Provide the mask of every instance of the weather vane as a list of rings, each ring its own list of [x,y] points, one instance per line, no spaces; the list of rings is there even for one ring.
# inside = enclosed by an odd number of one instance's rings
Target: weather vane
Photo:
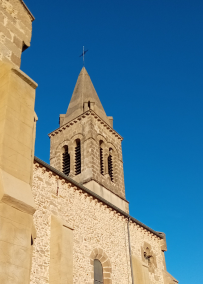
[[[83,47],[83,53],[78,57],[83,57],[83,67],[85,64],[85,57],[84,57],[86,52],[89,50],[84,50],[84,45]]]

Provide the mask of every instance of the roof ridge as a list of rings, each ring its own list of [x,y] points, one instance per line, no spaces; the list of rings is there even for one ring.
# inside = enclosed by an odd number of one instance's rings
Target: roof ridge
[[[74,180],[56,169],[48,164],[37,157],[35,155],[34,160],[38,163],[47,168],[51,171],[58,175],[62,178],[72,183],[76,186],[82,190],[86,192],[92,196],[96,198],[107,205],[108,206],[115,210],[122,215],[145,229],[149,231],[158,237],[162,239],[164,239],[164,236],[160,233],[152,229],[130,215],[117,207],[100,196]]]
[[[95,118],[96,115],[98,121],[102,121],[105,126],[105,123],[108,130],[109,128],[111,132],[115,134],[116,134],[117,137],[120,137],[121,140],[123,140],[123,137],[110,125],[99,116],[95,111],[91,110],[87,110],[87,111],[80,115],[65,123],[61,126],[60,126],[56,129],[52,131],[49,133],[48,134],[49,138],[51,134],[55,132],[60,131],[59,129],[63,128],[64,127],[69,127],[68,125],[72,123],[72,122],[76,122],[77,120],[79,121],[81,117],[85,115],[92,114],[93,114]]]

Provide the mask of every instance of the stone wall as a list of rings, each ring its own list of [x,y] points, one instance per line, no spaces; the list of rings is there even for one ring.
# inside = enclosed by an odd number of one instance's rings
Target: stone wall
[[[93,259],[96,258],[100,259],[103,265],[104,273],[104,283],[123,284],[132,283],[131,275],[127,224],[129,220],[119,213],[67,181],[60,178],[48,169],[35,162],[33,186],[32,190],[37,209],[34,217],[34,221],[37,232],[37,237],[34,243],[31,278],[31,284],[42,284],[49,283],[50,247],[50,228],[51,216],[55,216],[69,227],[73,228],[73,284],[93,284]],[[161,239],[134,223],[130,223],[130,228],[132,247],[132,252],[142,260],[142,253],[145,249],[145,243],[149,244],[156,260],[156,266],[150,274],[151,284],[163,284],[162,269],[163,271],[163,259],[161,255]]]
[[[30,46],[31,37],[32,31],[32,22],[34,18],[31,15],[25,7],[22,0],[0,0],[0,60],[5,62],[9,62],[15,66],[20,67],[21,61],[21,54],[24,49]]]
[[[147,267],[147,268],[149,275],[149,283],[158,284],[164,283],[163,273],[166,268],[165,267],[165,258],[164,253],[161,249],[161,245],[162,241],[154,235],[139,225],[131,221],[130,226],[130,231],[131,243],[132,255],[138,258],[139,259],[142,266]],[[148,262],[147,256],[150,257],[150,261]],[[146,257],[145,259],[145,255],[146,253]],[[135,277],[136,279],[136,274]]]
[[[122,150],[121,146],[122,138],[107,124],[103,121],[92,111],[88,111],[81,116],[67,124],[50,134],[51,141],[50,156],[50,164],[61,172],[62,170],[62,147],[68,144],[71,162],[71,168],[70,177],[74,178],[78,182],[84,184],[91,180],[94,180],[103,186],[122,198],[125,198],[124,177],[123,171]],[[74,142],[78,137],[81,141],[82,169],[81,175],[75,176],[74,171],[75,154],[74,149]],[[109,151],[109,147],[113,149],[113,168],[114,182],[111,181],[108,173],[107,164],[107,159]],[[104,175],[101,174],[100,169],[100,148],[99,143],[101,139],[103,142],[104,152],[105,170]]]
[[[0,61],[0,142],[0,253],[0,284],[6,284],[11,283],[28,284],[30,279],[30,275],[32,251],[32,239],[34,238],[33,215],[35,211],[35,206],[31,190],[31,186],[33,174],[32,168],[33,168],[35,133],[34,111],[36,83],[19,69],[3,61]]]

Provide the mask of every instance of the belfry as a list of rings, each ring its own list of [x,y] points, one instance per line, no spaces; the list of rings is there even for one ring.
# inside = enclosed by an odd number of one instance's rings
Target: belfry
[[[66,114],[60,114],[60,128],[50,134],[51,143],[50,164],[54,167],[72,178],[115,205],[124,211],[128,212],[128,203],[125,198],[124,177],[123,171],[122,150],[121,146],[122,138],[113,128],[113,118],[107,116],[89,76],[84,66],[80,73],[69,105]]]

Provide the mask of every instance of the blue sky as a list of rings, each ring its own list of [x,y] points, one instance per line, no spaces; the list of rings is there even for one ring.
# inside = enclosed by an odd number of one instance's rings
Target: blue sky
[[[168,248],[166,254],[167,270],[183,284],[202,283],[203,276],[202,260],[203,248],[201,242],[203,238],[202,216],[203,178],[203,114],[202,109],[203,95],[203,1],[193,0],[175,0],[99,1],[91,0],[81,1],[26,0],[26,3],[36,18],[33,24],[33,35],[31,47],[23,53],[21,69],[39,84],[36,97],[36,110],[39,120],[37,125],[36,156],[49,163],[49,139],[47,134],[58,127],[59,114],[66,112],[78,75],[82,67],[81,53],[83,44],[89,50],[86,56],[86,67],[107,114],[114,117],[114,129],[124,137],[123,152],[126,196],[130,203],[130,214],[152,228],[166,233]]]

